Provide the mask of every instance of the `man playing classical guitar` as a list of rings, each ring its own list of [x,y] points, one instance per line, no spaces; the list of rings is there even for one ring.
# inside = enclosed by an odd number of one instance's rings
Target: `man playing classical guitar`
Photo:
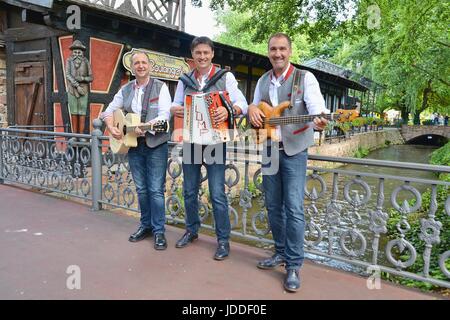
[[[299,270],[304,260],[304,248],[303,250],[305,224],[303,207],[304,189],[306,177],[307,153],[307,148],[313,144],[313,129],[323,130],[327,122],[325,118],[319,117],[312,122],[305,124],[292,124],[278,127],[275,136],[264,146],[262,171],[263,175],[263,187],[265,191],[265,202],[268,212],[269,223],[275,244],[275,254],[271,257],[259,262],[257,266],[262,269],[271,269],[284,264],[287,272],[283,284],[285,289],[290,292],[296,292],[300,286]],[[257,106],[262,100],[274,107],[285,101],[291,101],[291,107],[283,112],[282,116],[329,113],[325,106],[324,100],[321,94],[318,82],[312,73],[297,69],[288,61],[292,54],[290,38],[286,34],[276,33],[270,37],[268,44],[268,56],[273,68],[259,79],[255,90],[253,103],[249,107],[248,115],[253,126],[260,127],[263,123],[264,114]],[[278,162],[277,170],[272,170],[271,162]]]
[[[137,126],[134,131],[139,136],[137,147],[130,148],[128,152],[128,159],[134,182],[135,182],[141,214],[139,229],[129,237],[129,241],[134,242],[139,241],[154,233],[154,249],[163,251],[168,245],[164,234],[165,230],[165,209],[164,190],[168,157],[168,147],[169,133],[158,133],[144,132]],[[140,115],[142,123],[150,124],[158,120],[168,120],[170,116],[171,98],[167,85],[161,81],[150,77],[150,64],[148,56],[144,52],[136,51],[131,55],[131,67],[136,79],[122,87],[102,115],[108,129],[114,138],[121,139],[123,133],[114,126],[112,115],[116,109],[121,108],[128,112],[132,112]]]

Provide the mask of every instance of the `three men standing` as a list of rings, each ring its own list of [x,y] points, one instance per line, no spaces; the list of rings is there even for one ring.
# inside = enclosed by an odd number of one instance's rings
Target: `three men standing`
[[[286,34],[276,33],[269,38],[268,55],[273,68],[261,77],[256,85],[253,103],[249,108],[233,74],[221,70],[212,64],[214,49],[212,41],[206,37],[196,37],[190,47],[196,69],[180,77],[171,109],[168,88],[162,82],[149,78],[148,57],[140,51],[132,55],[132,66],[137,78],[121,89],[105,112],[107,125],[114,137],[120,138],[121,133],[112,126],[111,114],[117,108],[122,107],[131,112],[140,113],[150,104],[145,122],[158,118],[169,119],[169,111],[176,116],[184,116],[185,96],[197,93],[227,91],[233,106],[233,114],[246,114],[248,108],[250,122],[256,127],[260,127],[265,116],[257,106],[261,100],[275,106],[284,101],[291,101],[291,107],[282,114],[287,116],[328,113],[317,81],[313,74],[295,68],[289,61],[292,52],[290,39]],[[265,144],[263,153],[268,157],[263,162],[263,185],[270,226],[275,244],[275,253],[272,257],[259,262],[257,266],[262,269],[272,269],[285,263],[287,272],[283,284],[286,291],[295,292],[300,288],[299,270],[304,260],[303,246],[305,225],[303,203],[306,178],[307,148],[313,144],[313,130],[323,130],[328,121],[319,116],[312,123],[304,125],[285,125],[277,128],[277,137]],[[185,206],[186,232],[176,243],[176,248],[183,248],[198,238],[200,224],[198,195],[201,178],[201,165],[206,165],[210,195],[212,203],[218,244],[214,259],[223,261],[230,253],[229,239],[231,230],[228,212],[228,203],[225,191],[225,170],[226,146],[224,142],[214,146],[214,151],[206,160],[205,146],[183,143],[183,191]],[[130,241],[139,241],[153,231],[156,249],[165,249],[167,245],[164,235],[164,188],[167,157],[167,134],[151,137],[146,132],[146,139],[142,138],[137,148],[130,149],[129,154],[130,167],[136,183],[141,211],[141,225],[137,232],[130,237]],[[228,119],[230,111],[222,106],[217,108],[213,117],[215,123],[221,123]],[[277,170],[270,170],[273,161],[278,162]],[[137,129],[138,134],[144,134]]]

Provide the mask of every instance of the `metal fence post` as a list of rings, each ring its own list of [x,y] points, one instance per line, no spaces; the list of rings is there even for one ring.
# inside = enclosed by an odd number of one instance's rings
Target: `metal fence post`
[[[102,121],[96,118],[93,122],[94,131],[93,129],[91,136],[91,141],[92,179],[92,210],[95,211],[101,210],[101,205],[100,201],[102,196],[102,167],[101,142],[99,138],[102,136],[102,132],[100,129],[102,125]]]

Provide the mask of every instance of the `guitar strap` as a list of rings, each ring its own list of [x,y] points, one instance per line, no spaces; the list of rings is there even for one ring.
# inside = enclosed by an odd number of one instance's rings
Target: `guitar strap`
[[[291,108],[295,105],[300,103],[303,98],[303,89],[301,86],[302,79],[303,73],[300,69],[295,69],[294,74],[293,84],[292,86],[291,97],[290,106]]]
[[[152,90],[153,82],[153,78],[150,77],[149,81],[146,87],[144,92],[144,96],[142,102],[141,119],[141,123],[145,123],[146,117],[148,112],[149,98]]]

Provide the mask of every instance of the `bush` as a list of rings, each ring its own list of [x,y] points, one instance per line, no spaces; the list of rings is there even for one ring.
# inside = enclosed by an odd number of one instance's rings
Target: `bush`
[[[356,158],[363,158],[367,156],[369,154],[370,150],[367,148],[366,148],[359,146],[357,150],[355,151],[354,156]]]
[[[366,125],[366,118],[362,117],[357,117],[359,118],[355,118],[352,122],[352,125],[355,127],[360,127],[364,125],[365,123]]]

